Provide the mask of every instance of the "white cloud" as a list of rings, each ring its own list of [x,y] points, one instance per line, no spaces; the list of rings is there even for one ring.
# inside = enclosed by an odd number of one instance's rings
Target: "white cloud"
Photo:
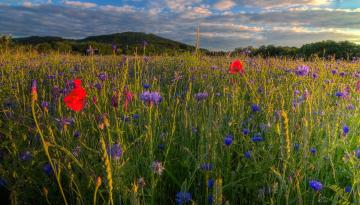
[[[106,6],[100,6],[100,10],[101,9],[105,11],[114,12],[134,12],[135,10],[135,8],[131,6],[128,5],[120,6],[104,5]]]
[[[326,6],[331,4],[333,0],[237,0],[236,2],[238,5],[253,6],[259,7],[263,9],[286,8],[298,7],[303,6]]]
[[[223,11],[228,10],[235,6],[235,3],[231,0],[222,0],[218,2],[213,6],[217,9]]]
[[[201,2],[201,0],[165,0],[165,2],[170,9],[176,12],[182,11],[186,10],[187,7],[191,7]]]
[[[211,29],[219,29],[234,31],[247,31],[256,32],[260,32],[264,30],[262,27],[253,26],[249,26],[240,24],[230,23],[225,23],[217,22],[219,23],[209,22],[203,22],[205,23],[201,23],[201,27],[207,27]]]
[[[71,1],[64,1],[64,4],[70,6],[84,8],[92,8],[97,6],[97,4],[89,2],[72,1]]]

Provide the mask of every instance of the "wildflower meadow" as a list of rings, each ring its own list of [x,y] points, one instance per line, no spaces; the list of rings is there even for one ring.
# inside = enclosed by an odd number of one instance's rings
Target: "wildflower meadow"
[[[116,55],[105,56],[51,53],[19,52],[5,52],[0,55],[0,186],[1,202],[15,204],[129,204],[133,205],[180,204],[360,204],[360,60],[355,59],[351,61],[319,58],[307,59],[250,57],[246,55],[213,57],[187,53],[172,56]]]

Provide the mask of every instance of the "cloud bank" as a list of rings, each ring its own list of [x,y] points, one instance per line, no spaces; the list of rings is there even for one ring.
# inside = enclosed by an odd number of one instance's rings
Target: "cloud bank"
[[[59,36],[67,38],[82,38],[87,36],[130,31],[135,31],[152,33],[186,43],[194,44],[196,26],[200,23],[201,35],[201,47],[217,50],[221,49],[230,50],[240,46],[258,46],[266,44],[297,46],[306,43],[330,39],[335,40],[349,40],[360,44],[360,9],[356,7],[349,8],[337,7],[334,0],[299,0],[295,2],[287,0],[260,0],[256,1],[248,0],[221,0],[210,3],[200,0],[167,0],[150,2],[141,0],[133,1],[128,0],[121,4],[104,4],[94,1],[90,2],[82,1],[25,1],[15,4],[6,1],[0,5],[0,34],[10,34],[14,36],[29,36],[33,35],[48,36]]]

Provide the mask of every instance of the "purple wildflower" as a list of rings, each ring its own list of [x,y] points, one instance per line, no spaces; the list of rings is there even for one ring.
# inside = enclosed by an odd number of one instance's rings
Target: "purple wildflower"
[[[225,136],[227,137],[224,138],[224,144],[227,146],[231,145],[233,141],[233,136],[229,134]]]
[[[143,88],[145,89],[149,89],[150,88],[150,84],[145,83],[144,85],[143,83]]]
[[[29,161],[30,160],[32,156],[30,152],[31,151],[26,151],[20,154],[20,159],[23,161]]]
[[[47,163],[43,166],[43,170],[45,173],[46,174],[49,176],[51,174],[52,170],[52,168],[50,164],[48,163]]]
[[[304,76],[308,74],[310,69],[309,66],[303,65],[299,66],[298,66],[295,71],[295,74],[299,76]]]
[[[45,101],[44,102],[43,101],[41,105],[43,109],[48,109],[49,107],[49,103]]]
[[[244,157],[248,159],[252,158],[251,157],[251,153],[253,152],[249,151],[245,151],[247,152],[244,152]]]
[[[208,93],[206,92],[200,92],[195,94],[195,99],[196,97],[197,101],[201,101],[205,100],[208,96]]]
[[[72,151],[72,154],[76,157],[78,157],[80,152],[81,147],[79,146],[81,145],[77,145]]]
[[[122,149],[119,143],[115,143],[115,145],[114,143],[111,149],[109,147],[107,151],[108,151],[108,153],[111,157],[112,158],[116,160],[119,160],[122,155]]]
[[[352,189],[351,185],[347,185],[345,188],[345,192],[348,193],[350,193]]]
[[[256,134],[256,135],[252,137],[252,141],[255,142],[259,142],[264,141],[264,138],[262,137],[258,134]]]
[[[209,189],[213,188],[214,184],[214,179],[209,179],[207,183],[207,185]]]
[[[181,205],[186,203],[190,201],[191,201],[191,194],[188,192],[178,192],[176,195],[176,204],[177,204]]]
[[[6,187],[7,186],[7,182],[4,178],[0,177],[0,187]]]
[[[99,83],[96,83],[94,86],[96,89],[100,91],[102,87],[103,86]]]
[[[99,79],[103,81],[105,81],[107,79],[107,75],[104,73],[100,73],[98,76]]]
[[[151,101],[155,103],[155,104],[159,104],[162,100],[162,99],[161,95],[157,92],[151,92]]]
[[[313,73],[312,75],[313,79],[317,79],[318,78],[318,74],[317,73]]]
[[[242,132],[244,135],[248,135],[250,132],[250,130],[246,128],[245,127],[242,131]]]
[[[81,134],[80,131],[75,131],[73,134],[73,135],[75,138],[79,138]]]
[[[315,180],[311,180],[309,183],[309,185],[314,191],[318,191],[322,190],[323,186],[321,182]]]
[[[252,112],[259,112],[261,109],[259,105],[255,104],[254,104],[251,106]]]
[[[203,163],[200,167],[202,170],[207,171],[211,171],[213,168],[213,164],[211,163]]]
[[[143,92],[140,96],[140,99],[146,103],[152,103],[159,104],[162,100],[162,99],[161,95],[157,92],[152,92],[147,91]]]
[[[294,145],[294,149],[295,151],[299,151],[300,147],[300,144],[296,143]]]
[[[351,104],[347,106],[346,109],[349,110],[354,110],[355,108],[355,106]]]
[[[139,119],[139,114],[133,114],[133,119],[135,120]]]
[[[349,128],[346,124],[343,128],[343,134],[346,135],[347,135],[349,131]]]
[[[310,151],[312,154],[316,154],[317,150],[316,148],[312,147],[311,149],[310,147]]]

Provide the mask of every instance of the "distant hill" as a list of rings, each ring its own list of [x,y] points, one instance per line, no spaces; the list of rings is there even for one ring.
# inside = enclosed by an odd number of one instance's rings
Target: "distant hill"
[[[137,50],[139,52],[143,52],[143,45],[146,44],[146,50],[148,54],[152,54],[194,51],[196,47],[176,41],[168,39],[152,34],[148,34],[140,32],[126,32],[122,33],[118,33],[106,35],[91,36],[83,39],[65,39],[60,37],[46,36],[35,36],[13,39],[16,45],[30,45],[45,51],[48,49],[69,50],[75,52],[84,52],[89,45],[95,48],[99,49],[100,53],[105,54],[112,53],[112,45],[115,44],[119,48],[119,52],[124,54],[133,53]],[[204,53],[208,50],[202,49]]]

